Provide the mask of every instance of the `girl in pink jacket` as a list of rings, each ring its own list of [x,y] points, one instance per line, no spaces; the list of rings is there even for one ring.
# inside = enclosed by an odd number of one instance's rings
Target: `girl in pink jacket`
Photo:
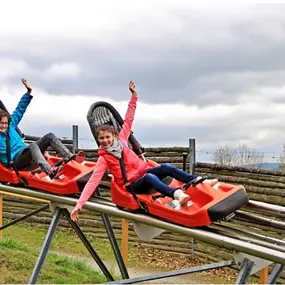
[[[170,164],[163,164],[152,168],[144,161],[137,156],[128,146],[128,140],[134,118],[136,107],[136,103],[138,98],[135,89],[135,83],[131,80],[128,87],[132,94],[120,134],[111,125],[103,125],[98,128],[98,139],[100,146],[98,151],[99,157],[95,168],[91,177],[85,186],[81,195],[76,205],[72,211],[71,216],[72,220],[77,220],[79,212],[98,186],[107,168],[113,176],[116,182],[121,187],[125,187],[119,160],[123,156],[128,181],[135,192],[142,188],[151,187],[163,194],[179,201],[180,205],[187,203],[190,197],[181,190],[177,190],[170,187],[163,183],[162,179],[168,176],[172,177],[186,184],[197,177],[177,168]],[[217,179],[207,180],[203,182],[212,185],[216,183]]]

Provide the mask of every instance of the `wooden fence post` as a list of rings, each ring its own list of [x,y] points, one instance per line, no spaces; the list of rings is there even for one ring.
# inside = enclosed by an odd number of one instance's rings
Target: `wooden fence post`
[[[0,228],[3,224],[3,196],[0,192]],[[0,230],[0,238],[2,238],[2,230]]]
[[[72,148],[74,154],[75,152],[75,150],[78,149],[78,125],[73,125],[72,128],[72,137],[73,143]]]
[[[190,174],[194,174],[195,168],[196,158],[196,154],[195,139],[189,139],[189,172]],[[191,257],[194,257],[195,251],[195,238],[191,238]]]
[[[121,250],[123,259],[126,266],[127,268],[128,264],[128,220],[126,219],[122,219],[122,231]]]
[[[189,139],[189,173],[192,174],[193,174],[195,170],[196,156],[195,139]]]
[[[268,279],[268,266],[265,267],[259,271],[259,284],[266,284],[266,282]]]

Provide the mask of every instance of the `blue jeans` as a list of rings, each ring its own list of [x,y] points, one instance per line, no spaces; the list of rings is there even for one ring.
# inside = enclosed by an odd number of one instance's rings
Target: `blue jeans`
[[[181,182],[186,183],[196,178],[196,176],[190,174],[173,166],[173,165],[167,163],[156,167],[149,169],[145,175],[139,178],[131,184],[134,190],[135,191],[146,187],[153,188],[160,193],[170,197],[174,199],[174,194],[175,190],[162,182],[162,179],[168,176],[172,177]]]

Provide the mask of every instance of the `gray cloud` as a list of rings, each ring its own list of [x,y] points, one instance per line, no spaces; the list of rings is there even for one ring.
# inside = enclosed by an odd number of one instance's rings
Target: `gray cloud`
[[[49,99],[51,95],[69,95],[70,98],[58,99],[56,111],[41,113],[37,110],[27,114],[20,126],[24,133],[40,136],[51,131],[60,137],[72,137],[71,121],[82,122],[83,113],[87,110],[85,98],[80,103],[72,99],[74,95],[92,96],[96,95],[116,102],[129,99],[128,82],[131,78],[136,81],[140,94],[140,101],[154,105],[158,108],[149,107],[152,112],[165,112],[170,109],[162,107],[162,103],[173,104],[173,122],[169,122],[166,114],[147,122],[136,119],[134,127],[136,137],[144,146],[188,146],[188,138],[196,138],[197,149],[211,153],[219,145],[237,146],[242,143],[261,151],[273,152],[272,157],[282,151],[282,145],[285,140],[283,106],[285,99],[284,93],[285,63],[285,33],[284,5],[250,5],[236,10],[214,5],[216,10],[211,12],[209,6],[196,10],[190,2],[180,0],[179,5],[175,3],[159,5],[160,10],[146,9],[125,17],[123,21],[115,21],[101,29],[90,20],[90,27],[70,29],[60,32],[38,28],[33,31],[26,29],[10,33],[0,33],[0,86],[8,96],[18,94],[20,86],[19,78],[24,76],[29,79],[36,95],[44,91],[49,95],[41,97],[43,101],[37,100],[30,108],[45,108],[42,102]],[[86,122],[79,126],[79,146],[89,148],[97,147]],[[178,110],[193,111],[196,117],[188,116],[193,120],[185,121],[183,114],[175,114]],[[147,105],[137,111],[145,111],[144,117],[152,117]],[[172,103],[178,103],[182,105],[195,105],[199,108],[183,108]],[[79,116],[74,116],[78,104]],[[161,123],[163,117],[165,122]]]
[[[29,68],[26,76],[32,80],[35,86],[53,94],[80,94],[90,96],[96,94],[117,100],[128,98],[127,85],[129,79],[135,79],[141,91],[143,101],[157,103],[178,101],[188,104],[208,105],[220,102],[228,104],[237,104],[240,94],[258,90],[263,87],[274,87],[279,88],[283,83],[285,64],[284,50],[285,46],[285,20],[281,16],[285,9],[284,5],[271,5],[266,7],[261,5],[250,7],[243,13],[237,15],[205,14],[200,15],[192,11],[183,12],[179,9],[169,14],[170,23],[181,25],[180,29],[169,29],[162,23],[151,17],[139,18],[137,22],[128,23],[121,27],[112,39],[103,43],[97,35],[89,42],[83,38],[79,40],[75,37],[60,37],[44,36],[35,39],[23,37],[5,36],[6,45],[0,47],[0,58],[24,60]],[[53,64],[76,63],[80,69],[79,73],[73,77],[52,76],[46,72]],[[23,74],[21,70],[1,80],[8,84],[16,84],[15,80]]]

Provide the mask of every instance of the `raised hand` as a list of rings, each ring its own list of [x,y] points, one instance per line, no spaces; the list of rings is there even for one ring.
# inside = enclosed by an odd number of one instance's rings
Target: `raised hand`
[[[31,94],[32,90],[32,89],[29,85],[26,79],[25,78],[21,78],[21,80],[23,84],[27,89],[27,93],[30,94]]]
[[[136,88],[135,83],[135,82],[131,80],[129,84],[129,90],[133,93],[131,94],[136,94],[135,86]]]

